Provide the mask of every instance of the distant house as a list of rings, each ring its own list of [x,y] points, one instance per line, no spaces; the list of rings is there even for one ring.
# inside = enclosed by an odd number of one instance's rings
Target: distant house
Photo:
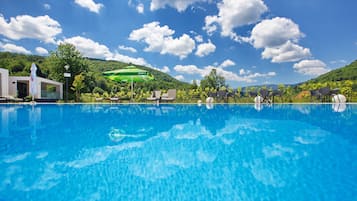
[[[12,96],[14,97],[23,98],[29,96],[30,86],[30,76],[9,76],[8,70],[0,68],[0,97]],[[63,83],[47,79],[41,77],[37,77],[37,93],[34,98],[36,99],[47,100],[45,99],[56,100],[63,99]]]

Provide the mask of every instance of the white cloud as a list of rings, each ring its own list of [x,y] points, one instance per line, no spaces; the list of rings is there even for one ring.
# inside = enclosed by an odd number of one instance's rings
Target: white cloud
[[[43,5],[43,6],[45,10],[50,10],[51,9],[51,5],[46,3]]]
[[[47,43],[55,43],[55,36],[61,33],[62,31],[60,24],[55,20],[46,15],[42,16],[34,17],[27,15],[16,16],[15,18],[11,17],[9,23],[7,23],[3,15],[0,14],[0,34],[6,36],[6,37],[14,40],[18,40],[26,38],[37,39],[43,41]]]
[[[208,34],[210,34],[218,29],[216,24],[219,24],[222,30],[221,33],[222,36],[227,36],[236,37],[236,33],[233,33],[233,29],[239,27],[246,25],[252,24],[260,20],[261,15],[267,11],[268,9],[262,0],[224,0],[217,4],[219,11],[218,15],[210,16],[205,17],[205,25],[204,30],[206,30]]]
[[[40,47],[36,47],[35,51],[39,54],[42,55],[48,55],[48,50],[47,50],[44,48]]]
[[[130,33],[129,40],[137,41],[141,41],[145,42],[148,46],[143,50],[151,52],[160,52],[160,54],[171,54],[179,57],[182,59],[192,52],[195,47],[195,41],[186,34],[184,34],[178,38],[173,38],[172,36],[176,31],[172,30],[167,26],[160,26],[159,22],[150,22],[152,23],[144,24],[141,29],[134,30]]]
[[[174,68],[175,71],[186,74],[192,74],[190,75],[198,74],[202,76],[200,77],[202,77],[209,74],[209,72],[207,72],[203,69],[201,69],[194,65],[176,65]]]
[[[3,51],[16,53],[27,54],[31,54],[31,51],[28,50],[21,46],[19,46],[12,44],[8,44],[10,43],[4,44],[0,43],[0,49]]]
[[[129,51],[135,53],[138,51],[136,49],[132,47],[128,47],[121,45],[117,47],[121,50]]]
[[[265,59],[273,59],[271,60],[273,63],[292,62],[298,61],[307,57],[311,56],[310,50],[308,48],[304,48],[291,42],[292,41],[287,41],[286,43],[280,46],[274,47],[266,47],[262,53],[262,57]]]
[[[253,28],[250,39],[249,39],[255,48],[259,48],[272,47],[280,46],[284,44],[289,40],[295,43],[297,43],[300,38],[305,35],[299,30],[299,26],[290,19],[278,17],[275,18],[264,20],[259,23]]]
[[[145,13],[144,12],[144,4],[140,3],[139,3],[136,8],[137,12],[141,14]]]
[[[169,6],[176,9],[178,12],[182,12],[186,10],[188,6],[189,6],[197,2],[208,2],[211,0],[152,0],[150,6],[150,10],[153,11],[164,8],[165,8],[167,4]]]
[[[184,76],[182,75],[178,75],[174,77],[176,79],[182,81],[184,80]]]
[[[162,70],[161,71],[165,73],[169,73],[170,72],[170,68],[168,66],[164,66]]]
[[[256,73],[250,74],[245,77],[249,78],[253,78],[266,77],[272,77],[276,76],[276,73],[274,72],[269,72],[267,73]]]
[[[112,53],[107,46],[104,45],[94,41],[90,39],[79,36],[74,36],[76,37],[69,38],[64,40],[63,42],[72,44],[76,47],[78,51],[80,51],[83,56],[93,58],[100,58],[108,60],[114,60],[123,62],[127,63],[131,63],[139,65],[150,66],[143,58],[135,58],[124,55],[117,53]]]
[[[340,60],[334,60],[329,62],[332,64],[342,64],[340,65],[345,64],[348,62],[346,60],[342,59]]]
[[[164,66],[162,69],[154,67],[150,67],[152,68],[159,71],[166,73],[169,73],[170,71],[170,70],[168,66]]]
[[[82,54],[83,56],[91,58],[102,58],[112,57],[112,54],[107,46],[100,44],[90,39],[79,36],[75,36],[75,37],[65,39],[64,42],[67,43],[73,44]]]
[[[228,71],[224,69],[214,66],[207,66],[203,68],[198,68],[197,66],[193,65],[175,65],[174,70],[180,73],[187,74],[195,75],[195,74],[199,75],[203,77],[207,75],[211,72],[212,69],[216,69],[217,73],[218,74],[224,77],[227,81],[231,81],[244,82],[251,83],[257,81],[254,79],[261,77],[271,77],[276,76],[276,72],[269,72],[264,74],[262,73],[252,73],[249,71],[245,71],[244,75],[242,76],[238,75],[232,71]]]
[[[300,31],[299,26],[290,19],[286,18],[278,17],[274,17],[276,18],[263,20],[254,27],[249,38],[245,38],[244,40],[251,43],[255,48],[264,48],[262,55],[262,59],[271,59],[271,62],[276,63],[289,62],[293,62],[310,57],[311,53],[309,48],[304,48],[297,44],[300,38],[304,37],[304,34]]]
[[[313,75],[315,76],[323,74],[328,72],[330,70],[326,68],[326,64],[323,62],[319,60],[303,60],[298,63],[295,63],[293,67],[294,68],[296,72],[307,75]]]
[[[216,16],[206,16],[205,19],[205,25],[202,29],[206,31],[208,35],[212,35],[218,28],[216,24],[214,24],[218,22],[218,17]]]
[[[229,67],[230,66],[234,66],[235,64],[235,62],[231,61],[233,60],[228,59],[226,60],[223,62],[222,61],[222,65],[221,63],[219,67],[222,68]]]
[[[202,43],[203,42],[203,38],[202,35],[199,35],[195,36],[196,43],[197,42]]]
[[[95,13],[99,13],[101,8],[105,6],[104,5],[99,3],[96,3],[92,0],[75,0],[75,3],[84,8],[86,8],[90,10],[90,11]]]
[[[130,63],[138,65],[141,65],[149,67],[152,66],[146,62],[145,59],[141,58],[135,58],[124,55],[117,53],[115,53],[110,56],[112,57],[106,57],[106,60],[113,60],[120,61],[126,63]]]
[[[212,44],[210,40],[208,43],[203,43],[199,45],[198,44],[197,50],[195,54],[200,57],[206,56],[215,51],[216,47],[213,43]]]
[[[250,70],[240,69],[239,74],[240,75],[244,75],[249,74],[252,72]]]

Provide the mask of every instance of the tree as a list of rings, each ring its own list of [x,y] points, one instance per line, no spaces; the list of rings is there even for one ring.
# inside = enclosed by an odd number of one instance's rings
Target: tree
[[[80,74],[75,76],[71,89],[75,91],[76,99],[76,101],[80,101],[80,94],[81,90],[85,87],[85,83],[84,82],[85,77],[82,73]]]
[[[69,86],[72,86],[75,76],[79,75],[81,73],[87,73],[89,68],[86,59],[83,58],[80,52],[76,49],[74,45],[65,43],[63,43],[58,46],[57,51],[51,52],[50,56],[46,59],[46,65],[50,70],[49,78],[52,79],[56,80],[60,82],[65,82],[65,79],[63,75],[66,71],[64,67],[65,65],[69,65],[70,67],[67,71],[72,74],[68,81]],[[73,94],[73,91],[69,90],[71,91],[69,92]]]
[[[202,88],[215,88],[213,89],[218,90],[222,87],[227,85],[225,83],[225,79],[224,77],[217,74],[217,70],[216,69],[212,69],[210,73],[201,80],[200,84]]]
[[[191,89],[197,89],[198,87],[197,80],[193,80],[191,87]]]

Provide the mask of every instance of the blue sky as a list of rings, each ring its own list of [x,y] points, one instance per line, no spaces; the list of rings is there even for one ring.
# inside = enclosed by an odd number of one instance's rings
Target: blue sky
[[[200,80],[214,68],[223,76],[231,87],[267,84],[287,84],[301,82],[347,64],[357,59],[357,28],[355,20],[357,19],[357,1],[352,0],[208,0],[68,0],[0,0],[0,51],[8,51],[28,54],[45,55],[56,49],[58,44],[65,42],[74,44],[83,56],[102,59],[123,61],[151,67],[169,74],[183,81]]]

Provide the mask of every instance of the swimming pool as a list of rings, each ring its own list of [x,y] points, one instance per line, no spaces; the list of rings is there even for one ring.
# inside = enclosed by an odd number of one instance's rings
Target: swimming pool
[[[332,105],[328,104],[302,105],[216,105],[212,106],[184,105],[99,105],[74,105],[38,104],[36,105],[0,105],[0,201],[15,200],[86,200],[161,200],[305,200],[354,200],[357,196],[357,149],[357,105]]]

